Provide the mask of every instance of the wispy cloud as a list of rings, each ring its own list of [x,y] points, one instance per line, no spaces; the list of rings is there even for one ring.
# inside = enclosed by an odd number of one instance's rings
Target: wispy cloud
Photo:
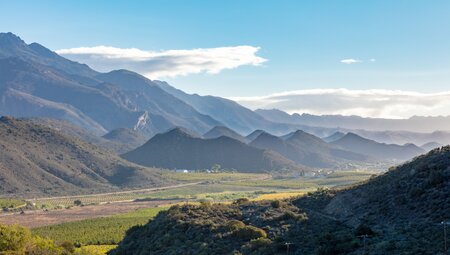
[[[96,46],[94,47],[84,47],[56,50],[57,53],[72,60],[87,64],[99,71],[110,71],[116,69],[128,69],[142,74],[152,79],[200,73],[216,74],[226,69],[233,69],[245,65],[258,66],[267,61],[266,59],[256,55],[260,48],[252,46],[243,46],[208,48],[202,48],[186,50],[148,51],[132,48],[118,48],[106,46]]]
[[[342,59],[340,62],[344,64],[351,64],[360,63],[363,61],[351,58],[347,59]]]
[[[450,91],[435,93],[422,93],[409,91],[393,90],[353,90],[342,88],[340,89],[316,89],[291,91],[264,96],[256,97],[238,97],[230,98],[252,109],[262,108],[263,109],[269,109],[276,108],[291,113],[306,113],[322,115],[327,114],[356,115],[367,117],[400,118],[406,118],[416,115],[427,116],[450,115]]]

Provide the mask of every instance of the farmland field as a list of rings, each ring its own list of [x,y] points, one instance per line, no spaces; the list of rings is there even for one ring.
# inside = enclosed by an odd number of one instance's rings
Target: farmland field
[[[56,208],[60,209],[74,206],[75,200],[79,200],[83,205],[92,205],[120,201],[149,200],[171,200],[175,199],[188,200],[204,200],[221,201],[232,200],[241,197],[255,198],[262,193],[270,193],[292,191],[310,191],[322,187],[332,187],[350,184],[368,179],[373,174],[369,172],[346,171],[344,172],[337,172],[325,177],[315,178],[309,177],[272,179],[268,174],[217,173],[165,173],[168,177],[189,183],[184,186],[146,190],[132,191],[94,195],[53,198],[34,199],[29,201],[34,203],[37,208],[47,208],[51,209]]]
[[[15,199],[9,198],[0,198],[0,209],[13,209],[18,207],[25,206],[26,204],[26,202],[22,200]]]
[[[32,230],[34,234],[44,237],[48,237],[57,241],[69,241],[83,245],[113,245],[118,243],[123,237],[125,233],[130,227],[147,223],[149,219],[153,218],[159,211],[167,209],[167,207],[157,207],[153,208],[138,209],[138,210],[122,214],[106,217],[97,218],[59,224],[35,228]]]
[[[125,233],[132,226],[145,224],[148,220],[154,217],[159,211],[167,209],[170,204],[201,201],[222,202],[226,203],[244,197],[255,201],[264,200],[283,199],[302,195],[321,187],[334,187],[367,180],[373,173],[348,171],[349,172],[335,172],[325,177],[315,178],[311,177],[289,178],[272,178],[265,174],[205,173],[167,173],[171,178],[181,181],[193,183],[190,185],[144,191],[69,197],[50,198],[34,200],[37,207],[58,208],[71,208],[69,209],[29,212],[24,215],[15,215],[0,217],[0,222],[20,223],[32,228],[33,233],[42,236],[48,237],[57,241],[69,241],[79,245],[90,254],[104,254],[122,240]],[[79,200],[84,206],[74,206],[74,200]],[[117,202],[126,200],[128,202]]]

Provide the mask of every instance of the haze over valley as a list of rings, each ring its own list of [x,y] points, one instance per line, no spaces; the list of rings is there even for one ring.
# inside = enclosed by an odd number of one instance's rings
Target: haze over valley
[[[450,241],[447,230],[450,225],[450,107],[448,47],[449,38],[434,28],[449,21],[447,2],[373,3],[349,2],[348,6],[330,1],[319,3],[266,1],[253,5],[249,2],[219,1],[213,3],[173,0],[165,2],[46,2],[17,1],[37,11],[23,10],[28,16],[13,15],[22,7],[15,3],[0,3],[6,14],[0,18],[0,225],[0,254],[70,255],[193,254],[448,254]],[[348,17],[360,18],[351,22]]]

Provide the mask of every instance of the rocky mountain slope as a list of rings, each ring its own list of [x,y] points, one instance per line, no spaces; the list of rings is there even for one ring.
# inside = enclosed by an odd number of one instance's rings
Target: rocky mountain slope
[[[110,152],[76,138],[64,134],[58,131],[28,120],[15,119],[11,117],[0,117],[0,193],[29,196],[42,196],[76,194],[111,191],[134,188],[162,186],[171,182],[162,176],[159,170],[142,167],[126,161]]]

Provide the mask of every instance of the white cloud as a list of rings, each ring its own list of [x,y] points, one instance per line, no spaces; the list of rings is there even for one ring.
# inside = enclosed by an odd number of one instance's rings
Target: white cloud
[[[351,64],[360,63],[363,61],[351,58],[349,59],[342,59],[340,62],[344,64]]]
[[[327,114],[358,115],[365,117],[400,118],[406,118],[416,115],[427,116],[450,115],[450,91],[438,93],[422,93],[409,91],[393,90],[353,90],[341,88],[342,89],[316,89],[291,91],[280,93],[257,97],[241,97],[229,98],[252,109],[262,108],[263,109],[271,109],[275,108],[291,113],[305,113],[321,115]]]
[[[106,46],[95,46],[56,50],[57,53],[72,60],[87,64],[97,70],[105,72],[117,69],[128,69],[142,74],[152,79],[200,73],[216,74],[226,69],[233,69],[245,65],[259,66],[268,60],[256,55],[260,48],[252,46],[243,46],[208,48],[202,48],[187,50],[147,51],[134,48],[129,48],[125,49]]]
[[[377,59],[372,58],[368,61],[373,62],[377,61],[375,60]]]

